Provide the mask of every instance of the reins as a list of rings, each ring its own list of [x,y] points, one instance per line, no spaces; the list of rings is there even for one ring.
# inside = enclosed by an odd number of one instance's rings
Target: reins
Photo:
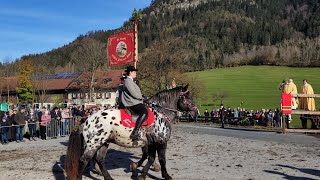
[[[151,104],[151,107],[156,107],[164,109],[170,111],[177,113],[177,114],[181,112],[179,111],[174,109],[163,107],[159,105],[155,104]]]

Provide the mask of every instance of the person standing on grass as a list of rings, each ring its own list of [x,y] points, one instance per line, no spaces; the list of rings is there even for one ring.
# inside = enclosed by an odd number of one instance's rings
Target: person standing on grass
[[[205,117],[205,122],[207,123],[209,119],[209,114],[208,109],[205,109],[204,115]]]
[[[212,111],[210,113],[212,124],[214,121],[215,110],[213,108]]]
[[[225,119],[227,114],[227,111],[224,107],[222,103],[220,106],[219,113],[219,117],[222,124],[222,128],[224,128]]]
[[[14,120],[16,126],[15,130],[16,128],[16,141],[17,143],[21,142],[24,142],[23,137],[23,129],[27,121],[27,119],[25,115],[25,112],[26,110],[24,106],[21,106],[21,107],[18,113],[15,115]]]

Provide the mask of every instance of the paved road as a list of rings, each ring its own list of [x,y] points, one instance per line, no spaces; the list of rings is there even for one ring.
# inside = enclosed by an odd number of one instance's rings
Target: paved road
[[[310,135],[299,133],[290,133],[284,134],[273,132],[263,131],[257,130],[239,129],[235,128],[223,129],[218,127],[214,127],[206,125],[200,125],[188,123],[175,124],[174,128],[178,128],[182,129],[187,132],[201,134],[205,134],[221,136],[232,137],[236,137],[238,138],[254,140],[270,142],[284,143],[300,145],[316,147],[320,147],[320,135],[314,135],[308,134]]]

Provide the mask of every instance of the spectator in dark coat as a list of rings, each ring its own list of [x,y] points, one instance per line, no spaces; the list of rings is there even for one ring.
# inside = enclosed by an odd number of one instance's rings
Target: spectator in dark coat
[[[224,128],[224,123],[226,118],[227,112],[228,111],[224,108],[223,104],[220,105],[219,116],[220,120],[222,123],[222,128]]]
[[[30,111],[30,113],[28,113],[28,124],[30,137],[29,140],[32,141],[32,140],[36,141],[36,139],[34,138],[36,134],[36,126],[38,122],[39,118],[38,117],[38,113],[37,115],[33,108],[31,108]]]
[[[1,143],[4,144],[8,144],[9,140],[8,142],[8,135],[9,127],[8,127],[9,125],[7,121],[7,117],[9,116],[4,115],[6,116],[3,116],[0,127],[0,131]]]
[[[60,136],[61,122],[62,116],[61,112],[60,112],[58,107],[55,107],[51,113],[50,112],[51,118],[51,128],[52,126],[54,130],[55,129],[54,127],[58,128],[54,133],[53,131],[53,136]]]
[[[214,118],[215,112],[213,108],[211,112],[210,113],[212,123],[213,121],[214,123]]]
[[[207,109],[206,109],[204,113],[205,118],[205,122],[208,122],[209,118],[209,113]]]
[[[16,139],[16,132],[14,124],[15,124],[14,120],[15,114],[18,112],[15,110],[9,109],[8,113],[8,117],[7,120],[9,121],[7,121],[9,125],[10,125],[8,134],[8,138],[10,142],[13,141],[17,140]]]
[[[26,123],[27,119],[25,115],[25,112],[26,110],[24,106],[21,106],[21,107],[18,113],[15,115],[14,120],[16,127],[16,142],[18,143],[21,142],[19,141],[24,142],[23,137],[23,129]]]

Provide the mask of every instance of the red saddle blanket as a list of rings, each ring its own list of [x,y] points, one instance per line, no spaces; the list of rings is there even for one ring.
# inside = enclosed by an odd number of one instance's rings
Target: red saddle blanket
[[[136,121],[132,121],[132,116],[127,113],[124,109],[120,109],[121,119],[121,124],[126,127],[133,128],[134,128],[136,123],[134,122]],[[146,121],[141,125],[143,126],[150,126],[154,121],[154,115],[152,111],[148,108],[147,107],[148,111],[148,117]]]

